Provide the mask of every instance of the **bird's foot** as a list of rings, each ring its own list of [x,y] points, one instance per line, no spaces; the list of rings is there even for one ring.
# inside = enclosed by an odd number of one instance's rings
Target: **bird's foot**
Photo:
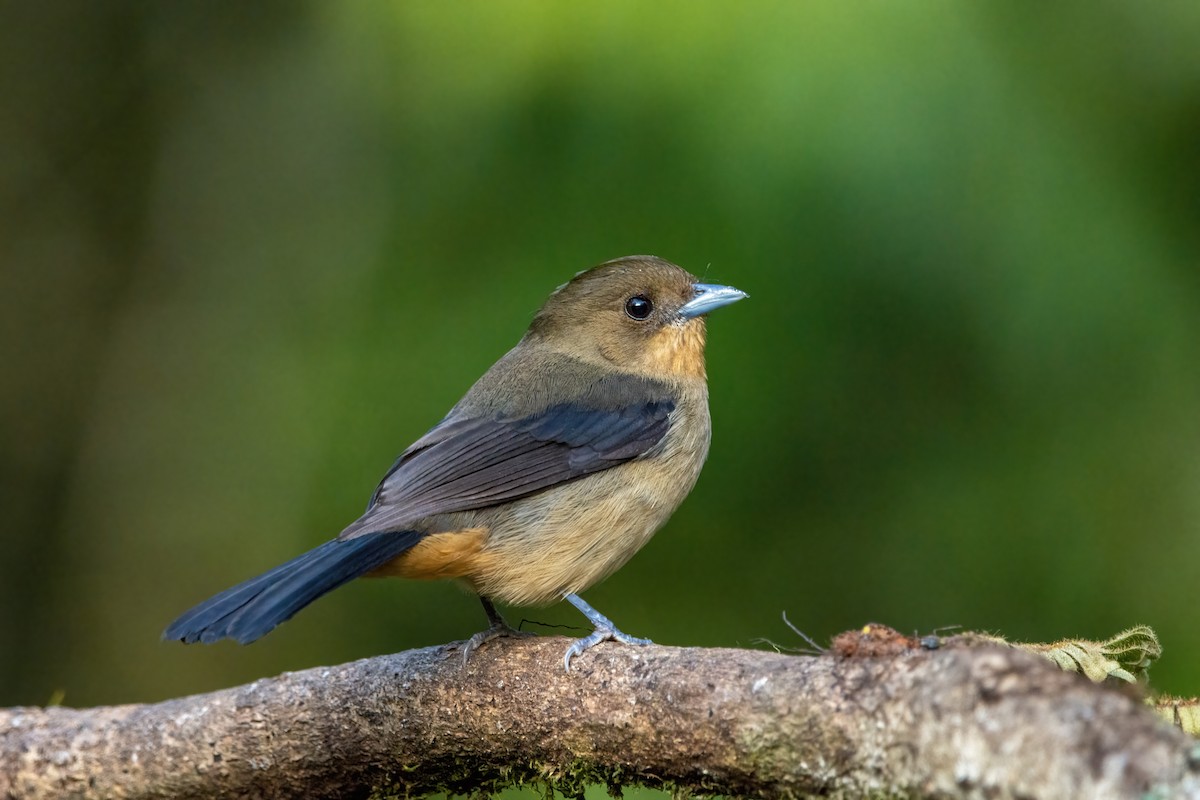
[[[471,636],[463,648],[463,665],[465,665],[472,654],[478,647],[495,639],[503,637],[524,638],[536,635],[530,632],[517,630],[502,621],[499,625],[493,624],[486,629]]]
[[[642,646],[652,644],[650,639],[634,637],[621,631],[606,617],[575,594],[569,594],[564,597],[584,614],[595,626],[593,633],[572,643],[564,655],[564,668],[569,671],[572,658],[602,642],[611,640],[631,645]]]
[[[604,641],[612,640],[631,645],[648,645],[653,643],[650,639],[634,637],[626,634],[614,628],[598,629],[588,636],[574,641],[568,648],[564,656],[564,668],[569,672],[571,661],[574,657],[581,654],[588,649]]]
[[[489,627],[473,635],[467,642],[463,648],[463,665],[465,666],[472,653],[480,646],[494,639],[502,637],[525,638],[535,635],[534,634],[512,628],[503,618],[488,599],[481,596],[480,599],[489,620]]]

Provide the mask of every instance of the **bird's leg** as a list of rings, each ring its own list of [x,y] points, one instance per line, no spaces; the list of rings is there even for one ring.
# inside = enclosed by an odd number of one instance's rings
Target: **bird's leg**
[[[481,595],[479,597],[489,621],[489,627],[473,635],[468,641],[463,650],[463,661],[464,665],[476,648],[485,643],[499,637],[509,636],[516,637],[525,637],[534,635],[528,632],[519,631],[509,626],[489,599]]]
[[[564,655],[564,666],[569,672],[571,659],[603,641],[613,640],[632,645],[647,645],[652,643],[649,639],[639,638],[628,635],[616,628],[615,624],[576,594],[568,594],[563,597],[577,608],[591,621],[595,628],[593,633],[572,643]]]

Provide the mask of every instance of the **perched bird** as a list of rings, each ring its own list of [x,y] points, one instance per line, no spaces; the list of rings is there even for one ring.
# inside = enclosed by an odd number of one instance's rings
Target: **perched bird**
[[[577,595],[620,568],[663,525],[693,487],[709,448],[710,431],[704,351],[706,313],[747,296],[735,288],[701,283],[680,267],[653,256],[632,256],[607,262],[575,276],[550,296],[519,343],[488,370],[443,420],[401,454],[374,492],[366,512],[331,541],[201,603],[170,624],[163,637],[190,643],[232,638],[244,644],[260,638],[320,596],[354,578],[364,575],[460,579],[479,595],[491,626],[468,641],[466,654],[494,636],[513,634],[492,603],[544,605],[566,598],[593,623],[594,633],[569,645],[563,664],[603,640],[645,645],[648,641],[626,635]]]

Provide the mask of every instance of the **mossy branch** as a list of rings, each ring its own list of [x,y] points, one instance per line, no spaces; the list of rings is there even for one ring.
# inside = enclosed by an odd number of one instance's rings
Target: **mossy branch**
[[[930,649],[882,627],[842,636],[830,653],[798,656],[757,651],[604,645],[579,658],[569,674],[561,668],[564,639],[498,640],[478,650],[465,667],[456,646],[429,648],[279,676],[226,690],[153,704],[82,709],[19,708],[0,711],[0,794],[2,798],[322,797],[414,796],[431,792],[476,793],[532,782],[575,796],[589,783],[666,787],[690,793],[778,797],[805,796],[1067,797],[1200,796],[1200,755],[1193,740],[1159,719],[1133,692],[1091,683],[1021,649],[949,638]]]

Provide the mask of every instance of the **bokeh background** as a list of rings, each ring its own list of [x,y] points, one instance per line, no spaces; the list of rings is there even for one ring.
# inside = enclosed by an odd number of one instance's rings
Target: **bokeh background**
[[[361,581],[330,595],[254,646],[187,647],[158,640],[165,623],[198,600],[326,540],[359,513],[393,456],[437,421],[484,369],[514,343],[547,293],[579,269],[624,254],[652,252],[752,295],[709,320],[713,450],[696,490],[668,526],[623,570],[586,596],[627,631],[673,645],[802,646],[780,615],[819,640],[871,620],[922,633],[955,624],[1027,640],[1107,636],[1139,621],[1157,628],[1167,653],[1151,674],[1159,689],[1198,694],[1200,547],[1200,3],[636,3],[4,3],[0,23],[0,704],[148,702],[288,671],[467,637],[485,621],[475,600],[452,585]],[[567,606],[508,612],[514,620],[581,626]]]

